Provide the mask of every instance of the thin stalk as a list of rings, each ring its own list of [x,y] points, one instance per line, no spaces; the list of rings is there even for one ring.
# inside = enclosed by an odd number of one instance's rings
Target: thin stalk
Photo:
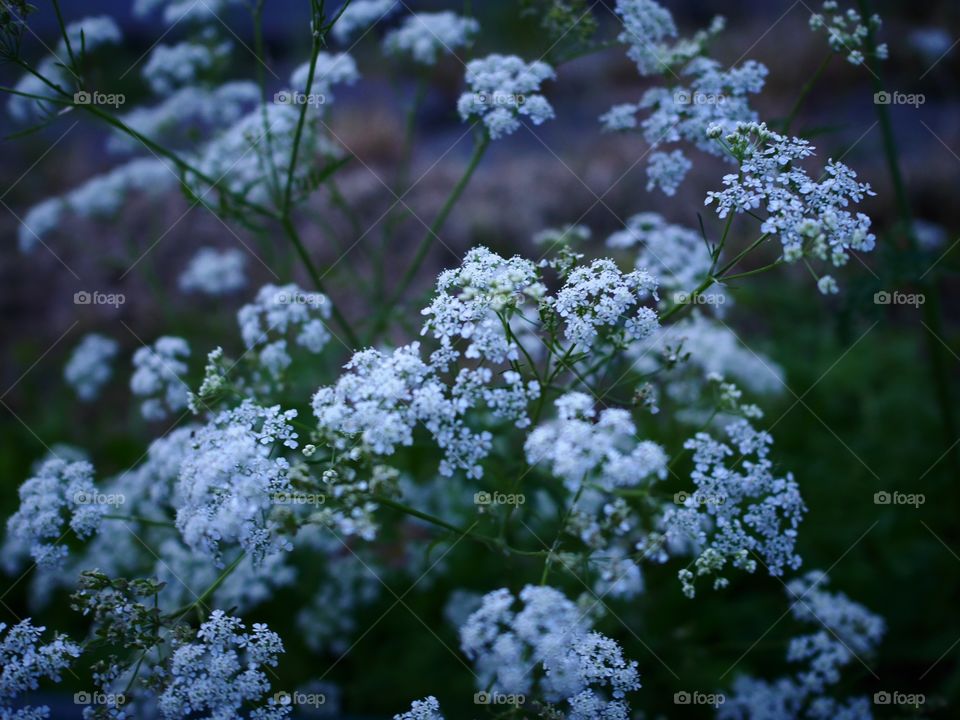
[[[794,105],[784,122],[783,131],[785,134],[789,134],[789,130],[796,119],[803,105],[813,88],[822,77],[833,58],[834,53],[831,49],[814,74],[804,85]]]
[[[195,601],[168,614],[166,618],[174,618],[178,620],[195,608],[200,609],[206,602],[235,570],[246,556],[246,551],[241,551],[237,558],[228,565],[213,583],[198,596]]]

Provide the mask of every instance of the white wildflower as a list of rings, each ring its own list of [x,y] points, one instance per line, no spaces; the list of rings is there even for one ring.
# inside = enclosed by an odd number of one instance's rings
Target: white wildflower
[[[408,53],[416,62],[426,65],[432,65],[436,63],[440,54],[447,53],[453,54],[456,48],[467,46],[479,30],[479,24],[475,19],[459,16],[451,11],[432,13],[418,13],[408,16],[399,28],[390,32],[384,40],[384,48],[391,53]]]
[[[520,127],[520,116],[527,116],[536,126],[555,116],[553,108],[543,95],[539,94],[541,82],[554,77],[554,70],[547,64],[539,60],[528,64],[519,57],[494,54],[468,63],[465,78],[470,90],[462,94],[458,102],[458,110],[463,121],[472,118],[482,119],[491,138],[495,139],[511,134]]]
[[[184,361],[191,353],[186,340],[177,337],[165,336],[158,339],[152,347],[142,347],[135,352],[133,358],[134,373],[131,377],[130,388],[135,396],[146,398],[141,405],[142,415],[149,420],[162,420],[171,412],[177,412],[186,408],[189,389],[182,378],[189,368]]]
[[[103,385],[111,378],[113,370],[111,362],[118,352],[118,342],[97,333],[90,333],[84,337],[74,350],[64,369],[65,380],[75,391],[80,399],[87,402],[96,399]]]
[[[179,287],[186,292],[198,292],[210,295],[223,295],[243,288],[246,284],[245,269],[246,255],[239,248],[219,251],[214,248],[204,247],[197,251],[187,267],[179,278]]]

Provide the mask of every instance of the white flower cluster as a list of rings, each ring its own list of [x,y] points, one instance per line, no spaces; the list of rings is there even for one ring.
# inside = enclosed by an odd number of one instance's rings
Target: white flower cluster
[[[272,686],[264,669],[276,666],[284,648],[280,637],[265,625],[254,623],[249,633],[240,619],[227,615],[221,610],[214,610],[209,619],[200,626],[194,642],[176,642],[168,669],[161,675],[168,681],[159,697],[159,708],[164,720],[178,720],[187,717],[209,720],[225,718],[249,718],[253,720],[279,720],[290,716],[291,706],[266,699]],[[251,704],[259,705],[253,711],[245,710]]]
[[[210,247],[202,247],[194,256],[179,278],[179,287],[186,292],[198,292],[214,296],[227,294],[243,288],[246,284],[245,269],[246,255],[239,249],[218,250]]]
[[[824,693],[839,682],[841,669],[855,658],[872,653],[884,635],[885,625],[882,619],[846,597],[843,593],[831,593],[821,589],[829,580],[823,572],[813,571],[787,585],[790,610],[796,620],[819,627],[814,633],[792,638],[787,655],[787,661],[807,664],[808,669],[771,682],[745,676],[740,677],[734,682],[733,691],[718,709],[717,720],[764,720],[775,718],[789,720],[869,720],[872,716],[870,699],[865,697],[854,697],[841,702]]]
[[[88,333],[81,341],[74,350],[64,368],[64,378],[82,401],[89,402],[97,398],[102,387],[113,374],[112,361],[117,354],[119,347],[115,340],[96,333]]]
[[[537,126],[554,117],[553,108],[544,96],[539,93],[541,83],[555,76],[551,66],[541,61],[527,63],[519,57],[493,54],[481,59],[473,60],[467,64],[465,79],[470,90],[462,94],[458,102],[458,110],[462,119],[476,118],[483,121],[491,138],[495,139],[514,133],[521,125],[520,116],[526,116]]]
[[[814,154],[814,148],[805,140],[787,137],[771,131],[763,124],[750,123],[741,125],[724,139],[741,164],[739,173],[726,175],[723,180],[725,190],[708,192],[706,204],[716,203],[719,217],[724,218],[731,212],[765,211],[766,217],[761,227],[762,233],[779,237],[783,247],[783,258],[788,262],[810,257],[829,262],[838,267],[847,263],[851,251],[870,252],[875,246],[875,237],[870,231],[871,219],[863,213],[852,214],[847,208],[851,203],[858,203],[873,192],[868,184],[857,182],[855,172],[844,164],[829,159],[821,181],[814,181],[801,166],[800,162]]]
[[[616,342],[626,339],[641,340],[649,336],[659,325],[656,311],[641,304],[651,298],[656,299],[657,280],[645,270],[636,270],[624,275],[611,259],[597,259],[588,266],[577,267],[568,277],[553,301],[553,308],[565,322],[566,339],[583,350],[591,349],[599,337]]]
[[[607,491],[625,487],[634,487],[650,477],[666,478],[667,456],[662,447],[652,441],[639,441],[636,436],[636,428],[628,411],[620,408],[609,408],[597,413],[592,398],[584,393],[574,392],[562,396],[556,400],[558,418],[534,429],[528,437],[525,446],[528,461],[531,465],[546,461],[552,473],[562,480],[569,491],[576,492],[581,485],[594,484]]]
[[[768,433],[754,429],[746,419],[737,419],[724,428],[733,445],[724,444],[703,431],[685,443],[685,448],[693,451],[694,469],[691,476],[696,489],[687,495],[681,505],[665,509],[661,522],[668,546],[675,552],[691,551],[696,555],[695,572],[686,569],[679,572],[685,595],[694,597],[694,577],[716,574],[714,588],[723,588],[729,581],[718,573],[730,562],[734,568],[754,572],[759,558],[772,576],[782,575],[785,568],[797,569],[802,561],[795,549],[798,526],[806,509],[792,474],[780,479],[773,474],[773,465],[768,455],[772,439]]]
[[[18,229],[19,248],[23,252],[29,252],[49,234],[59,226],[64,212],[69,211],[80,217],[91,218],[105,218],[115,215],[123,208],[132,194],[138,191],[154,198],[177,185],[177,176],[166,161],[155,158],[137,158],[115,168],[104,174],[91,178],[62,197],[50,198],[29,209]]]
[[[398,447],[412,445],[414,428],[420,423],[428,430],[444,453],[440,466],[440,473],[449,477],[456,469],[463,469],[470,478],[479,478],[484,473],[480,463],[490,450],[493,436],[487,431],[475,432],[466,424],[465,416],[469,410],[483,403],[497,416],[512,420],[521,426],[527,424],[526,404],[539,395],[539,385],[524,386],[519,375],[510,371],[504,374],[505,387],[491,388],[492,374],[489,369],[460,370],[451,388],[440,378],[436,367],[421,360],[419,343],[413,343],[386,354],[373,348],[357,352],[345,367],[347,371],[334,386],[319,388],[313,399],[313,408],[321,431],[337,449],[359,453],[368,452],[377,455],[392,455]]]
[[[157,45],[151,52],[143,68],[142,73],[153,93],[160,96],[168,95],[174,91],[196,82],[206,73],[225,60],[233,47],[230,42],[185,41],[172,46],[163,44]]]
[[[100,16],[92,16],[70,23],[66,27],[66,36],[75,55],[79,57],[82,51],[88,53],[92,52],[101,46],[121,44],[123,38],[120,29],[111,16],[102,15]],[[66,57],[67,52],[66,41],[61,38],[58,48],[58,55]]]
[[[353,0],[342,13],[330,32],[336,41],[344,44],[361,31],[366,31],[369,27],[393,14],[401,8],[402,4],[399,0]]]
[[[133,13],[142,17],[161,9],[164,22],[172,27],[182,23],[203,23],[218,19],[228,8],[232,4],[239,4],[242,0],[204,0],[200,3],[196,0],[134,0]]]
[[[231,81],[210,88],[191,85],[175,90],[153,106],[138,107],[122,115],[119,119],[132,130],[156,142],[163,142],[171,146],[179,146],[192,143],[197,134],[217,131],[238,121],[261,100],[260,90],[256,83],[245,81]],[[142,149],[141,141],[119,131],[107,141],[107,148],[114,153],[131,153]]]
[[[0,716],[5,720],[43,720],[51,715],[47,706],[25,706],[16,701],[20,694],[38,689],[40,679],[47,678],[59,683],[61,672],[69,667],[74,659],[81,655],[81,647],[64,636],[56,636],[50,643],[42,644],[41,637],[45,627],[36,627],[28,617],[11,628],[0,621]]]
[[[310,67],[308,62],[302,64],[295,69],[290,78],[290,85],[295,91],[308,93],[323,98],[318,104],[326,104],[333,101],[332,87],[337,84],[344,84],[349,85],[355,83],[360,77],[356,63],[352,56],[346,53],[338,53],[334,54],[319,52],[314,67],[313,85],[307,90]]]
[[[175,522],[187,546],[212,558],[221,567],[223,545],[237,544],[258,562],[268,555],[291,548],[290,541],[280,533],[278,525],[270,516],[275,497],[291,491],[288,475],[290,466],[286,458],[277,455],[278,448],[296,449],[298,436],[289,422],[298,415],[295,410],[282,411],[278,406],[267,408],[258,406],[248,399],[236,408],[223,411],[194,433],[193,446],[182,463],[177,487],[180,503]]]
[[[439,704],[436,698],[432,696],[428,696],[422,700],[414,700],[410,710],[404,713],[395,715],[393,720],[444,720],[444,716],[441,714]]]
[[[296,345],[314,354],[321,352],[332,337],[326,323],[331,313],[331,303],[325,294],[315,292],[309,293],[292,283],[283,286],[265,285],[258,292],[254,302],[244,305],[238,312],[238,321],[244,343],[248,351],[258,349],[259,362],[275,379],[280,377],[291,363],[287,342],[287,336],[293,337]]]
[[[166,418],[170,412],[177,412],[186,408],[188,403],[189,388],[182,378],[186,374],[188,367],[184,360],[190,356],[190,347],[185,339],[177,337],[165,336],[157,339],[152,347],[141,347],[133,355],[134,372],[131,377],[130,385],[132,393],[136,396],[146,398],[141,405],[141,411],[144,418],[154,421]]]
[[[761,91],[768,71],[762,64],[749,60],[738,67],[728,67],[703,55],[708,40],[724,28],[722,18],[716,18],[708,30],[699,32],[693,38],[667,43],[668,39],[677,37],[676,25],[669,11],[654,0],[617,0],[617,11],[624,23],[624,31],[618,38],[629,46],[628,55],[636,62],[642,75],[663,74],[683,78],[675,87],[655,87],[648,90],[639,102],[616,105],[600,118],[606,130],[631,130],[640,127],[645,140],[654,148],[668,143],[687,142],[708,153],[723,156],[723,151],[708,140],[706,132],[710,126],[719,126],[729,132],[740,122],[756,121],[757,117],[749,106],[749,96]],[[693,165],[681,150],[652,152],[648,161],[648,191],[659,187],[666,195],[673,195]],[[649,110],[649,116],[639,123],[637,113]]]
[[[438,339],[446,350],[461,338],[469,342],[464,354],[468,359],[480,359],[494,363],[518,359],[518,347],[508,336],[504,328],[504,319],[528,301],[538,302],[545,295],[546,289],[533,262],[517,257],[507,260],[483,247],[475,247],[468,252],[459,268],[442,272],[438,278],[436,295],[422,314],[427,317],[422,334]]]
[[[812,30],[825,29],[828,35],[828,41],[832,50],[837,53],[846,53],[848,61],[854,65],[862,65],[865,60],[866,42],[870,31],[877,31],[882,23],[881,18],[875,14],[866,20],[866,26],[862,15],[853,7],[842,13],[836,0],[825,0],[822,7],[823,13],[813,13],[810,18],[810,26]],[[886,43],[876,46],[876,57],[882,60],[887,58],[889,53]]]
[[[658,213],[644,212],[632,216],[626,221],[624,229],[613,233],[607,240],[607,247],[630,249],[637,247],[636,268],[645,269],[657,278],[660,289],[675,292],[691,292],[708,276],[712,265],[712,257],[703,236],[698,232],[679,225],[669,223]]]
[[[100,502],[94,480],[94,467],[86,461],[70,462],[53,458],[44,462],[35,475],[23,483],[19,489],[20,507],[7,521],[8,546],[5,551],[20,554],[27,550],[38,566],[55,567],[61,565],[68,554],[66,535],[71,530],[82,539],[96,533],[109,506]]]
[[[625,660],[620,647],[615,641],[589,629],[586,614],[558,591],[550,587],[528,585],[520,592],[521,610],[514,611],[515,598],[507,588],[496,590],[484,596],[481,607],[471,615],[460,630],[461,648],[477,668],[479,688],[500,693],[529,695],[536,682],[541,697],[550,702],[569,704],[568,720],[628,720],[630,710],[625,695],[640,688],[636,662]]]
[[[434,65],[442,53],[454,54],[454,49],[468,45],[479,30],[479,24],[475,19],[460,16],[450,11],[431,13],[416,13],[408,16],[400,27],[390,32],[384,39],[384,48],[389,53],[407,53],[417,62],[424,65]]]

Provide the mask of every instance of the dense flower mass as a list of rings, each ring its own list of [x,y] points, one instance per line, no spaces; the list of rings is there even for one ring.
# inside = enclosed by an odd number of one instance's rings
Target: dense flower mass
[[[434,65],[441,54],[447,53],[454,54],[456,49],[468,45],[479,29],[479,23],[474,19],[459,16],[452,12],[446,12],[413,14],[406,19],[401,27],[388,34],[383,43],[388,52],[409,54],[416,62],[426,65]]]
[[[523,608],[515,611],[516,598],[506,589],[496,590],[484,596],[481,607],[469,617],[460,630],[461,647],[478,671],[478,688],[510,695],[529,695],[537,684],[543,697],[549,701],[569,706],[566,717],[575,720],[628,718],[630,710],[625,695],[640,688],[636,661],[626,661],[616,642],[590,629],[584,612],[554,588],[527,586],[518,595]]]
[[[540,92],[540,87],[543,82],[554,77],[554,71],[547,63],[540,61],[527,63],[519,57],[494,54],[483,59],[469,61],[466,70],[466,81],[470,89],[462,94],[458,102],[459,113],[464,120],[475,118],[483,122],[490,137],[494,139],[511,134],[522,126],[522,118],[526,117],[536,126],[554,117],[553,107]]]
[[[838,693],[843,669],[877,651],[885,621],[840,593],[827,592],[825,573],[797,576],[808,467],[778,464],[762,408],[788,385],[785,368],[739,337],[759,324],[741,318],[756,300],[739,292],[749,276],[802,260],[824,295],[840,294],[838,267],[875,245],[871,219],[853,208],[873,192],[849,166],[830,160],[815,170],[812,142],[790,134],[795,114],[768,128],[753,106],[771,71],[755,59],[721,62],[708,51],[724,20],[686,37],[666,6],[655,0],[614,0],[605,27],[592,16],[602,10],[583,0],[522,2],[517,19],[543,28],[538,59],[474,50],[502,46],[516,31],[495,38],[464,8],[416,12],[397,0],[312,3],[287,48],[299,49],[281,75],[263,57],[275,25],[266,3],[231,0],[135,0],[130,18],[162,23],[163,34],[140,58],[130,102],[89,98],[84,82],[101,76],[105,51],[125,42],[115,21],[106,16],[65,23],[57,6],[58,33],[34,63],[19,51],[25,25],[0,8],[0,55],[25,71],[7,108],[26,135],[69,116],[107,124],[107,170],[26,209],[17,232],[22,251],[54,250],[75,218],[102,223],[178,192],[244,245],[203,231],[152,289],[183,317],[133,352],[128,387],[142,415],[115,432],[90,425],[90,451],[55,441],[24,476],[0,553],[5,572],[20,572],[32,611],[76,610],[90,628],[78,643],[25,621],[0,627],[0,719],[49,718],[48,709],[24,704],[68,670],[112,700],[83,702],[86,720],[141,717],[269,720],[305,716],[353,716],[371,709],[337,706],[346,657],[398,604],[413,614],[476,681],[473,701],[452,691],[465,683],[403,689],[395,720],[522,716],[547,720],[624,720],[658,713],[664,699],[641,695],[636,624],[672,644],[711,634],[695,592],[711,585],[733,603],[744,572],[788,590],[792,620],[811,626],[787,643],[788,675],[772,681],[744,675],[728,682],[718,720],[865,720],[872,715],[868,697]],[[552,203],[552,228],[526,227],[537,254],[516,255],[494,212],[461,226],[486,244],[448,244],[458,260],[422,277],[486,153],[511,153],[491,142],[556,116],[543,87],[577,59],[619,43],[644,80],[643,92],[602,115],[603,130],[638,132],[646,174],[624,197],[644,190],[675,198],[696,164],[691,147],[732,164],[705,199],[717,215],[701,218],[689,208],[634,209],[603,232],[572,198]],[[404,133],[384,122],[383,153],[368,160],[351,150],[370,90],[383,76],[367,65],[378,55],[402,92],[415,83]],[[112,376],[121,344],[90,327],[66,359],[62,376],[91,418]],[[473,155],[440,196],[406,197],[418,183],[414,142],[450,132],[475,138]],[[829,0],[810,23],[854,64],[866,64],[879,23]],[[390,191],[394,205],[368,225],[372,203],[348,165]],[[416,668],[436,660],[425,647],[393,643],[391,663]],[[241,45],[256,57],[256,80],[237,76],[234,48]],[[223,19],[250,10],[255,38],[250,44]],[[348,703],[364,703],[365,688],[395,686],[373,677],[341,693]],[[285,642],[295,648],[294,686],[278,679]],[[747,255],[773,243],[781,255],[771,266],[755,267]],[[419,248],[405,244],[406,222],[416,219],[427,232]],[[658,613],[685,598],[689,611],[673,626]],[[229,304],[236,325],[216,325],[210,307]],[[425,116],[454,120],[453,128],[417,127]],[[355,247],[364,265],[339,275]],[[90,307],[82,321],[107,322]],[[190,316],[203,294],[203,321]],[[249,286],[266,269],[274,281]],[[432,628],[441,611],[451,628]],[[97,305],[82,291],[74,304]]]

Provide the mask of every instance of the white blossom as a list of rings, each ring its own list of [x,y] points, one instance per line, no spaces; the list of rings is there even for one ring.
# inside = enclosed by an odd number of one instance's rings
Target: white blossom
[[[341,43],[345,43],[357,34],[398,11],[403,5],[397,0],[353,0],[345,9],[331,30],[332,37]]]
[[[490,137],[496,139],[513,133],[521,126],[520,116],[528,117],[533,124],[538,125],[555,116],[553,108],[543,95],[539,94],[541,82],[554,77],[554,71],[549,65],[541,61],[527,63],[518,57],[494,54],[482,59],[470,61],[467,65],[465,80],[470,89],[462,94],[458,102],[458,110],[463,121],[474,118],[483,120]]]
[[[243,288],[246,284],[245,269],[246,255],[239,249],[218,250],[210,247],[202,247],[194,256],[179,278],[179,287],[186,292],[193,291],[215,296],[226,294]]]
[[[37,690],[41,679],[48,678],[56,682],[60,682],[62,671],[69,668],[73,660],[81,655],[81,647],[64,636],[56,635],[50,643],[42,644],[41,637],[46,628],[32,625],[32,619],[28,618],[11,627],[0,621],[0,716],[6,720],[37,720],[51,717],[47,706],[25,706],[15,700],[22,694]]]
[[[133,355],[134,372],[130,382],[131,391],[136,396],[145,398],[141,405],[141,412],[147,420],[162,420],[171,412],[177,412],[187,407],[189,389],[182,378],[189,368],[184,361],[190,354],[189,344],[182,338],[165,336],[158,339],[152,347],[141,347]]]
[[[479,24],[475,19],[460,16],[450,11],[431,13],[418,13],[408,16],[400,27],[388,33],[384,40],[384,48],[391,53],[408,53],[416,62],[426,65],[434,65],[441,54],[448,53],[453,54],[456,48],[467,46],[479,30]]]
[[[102,387],[112,377],[113,369],[111,364],[118,351],[119,346],[115,340],[96,333],[90,333],[85,336],[74,350],[64,368],[64,379],[72,387],[82,401],[88,402],[97,398]]]

